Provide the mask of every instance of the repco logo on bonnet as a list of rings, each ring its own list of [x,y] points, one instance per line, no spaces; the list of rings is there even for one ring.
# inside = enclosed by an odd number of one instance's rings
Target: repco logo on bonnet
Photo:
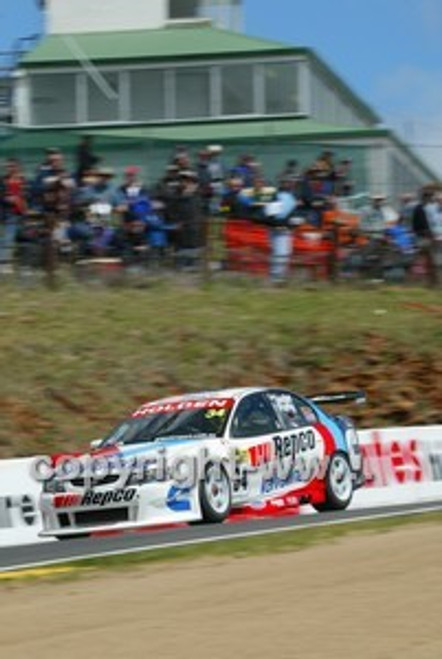
[[[128,503],[133,500],[136,494],[136,488],[128,488],[130,489],[101,492],[87,491],[83,497],[81,503],[82,506],[105,506],[109,504],[122,503]]]

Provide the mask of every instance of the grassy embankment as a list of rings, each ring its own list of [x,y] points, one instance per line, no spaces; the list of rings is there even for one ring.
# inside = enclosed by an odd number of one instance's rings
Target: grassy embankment
[[[200,288],[187,283],[154,283],[144,288],[87,287],[70,284],[53,293],[38,286],[27,289],[0,287],[0,458],[84,447],[90,439],[101,436],[118,420],[142,401],[180,392],[243,385],[283,385],[307,394],[318,391],[359,388],[367,390],[370,402],[363,408],[341,408],[354,416],[361,426],[442,423],[442,303],[440,292],[408,288],[352,289],[321,286],[315,290],[271,289],[253,282],[217,283]]]

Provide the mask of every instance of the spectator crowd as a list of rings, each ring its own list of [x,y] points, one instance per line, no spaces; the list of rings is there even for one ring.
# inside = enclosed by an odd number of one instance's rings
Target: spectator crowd
[[[161,179],[147,189],[138,166],[126,166],[122,181],[116,182],[115,172],[106,166],[95,153],[92,139],[85,136],[77,147],[74,172],[67,169],[63,152],[58,149],[47,149],[42,161],[32,176],[25,176],[20,162],[14,158],[7,159],[0,182],[0,267],[2,272],[10,272],[14,263],[27,268],[44,266],[48,258],[73,260],[97,258],[116,258],[126,265],[174,264],[178,267],[194,266],[200,259],[207,241],[208,229],[214,217],[241,218],[261,224],[268,229],[271,249],[270,274],[274,280],[286,278],[293,250],[292,234],[302,225],[316,231],[324,231],[326,214],[342,205],[356,193],[351,160],[346,158],[336,161],[332,151],[323,151],[311,165],[302,169],[296,160],[290,159],[272,184],[267,180],[260,164],[252,154],[241,155],[231,167],[226,166],[222,146],[212,145],[200,151],[194,160],[185,146],[177,146]],[[423,254],[431,276],[437,281],[437,246],[442,239],[442,188],[432,184],[420,191],[420,198],[412,192],[402,195],[394,208],[383,195],[373,195],[360,213],[358,226],[352,228],[354,244],[363,245],[363,249],[347,250],[342,267],[349,272],[359,270],[383,254],[386,247],[402,259],[404,267],[411,264],[416,254]],[[365,241],[356,243],[362,234]]]

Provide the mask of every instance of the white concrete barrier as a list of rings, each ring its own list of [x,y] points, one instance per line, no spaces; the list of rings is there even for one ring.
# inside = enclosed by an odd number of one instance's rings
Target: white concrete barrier
[[[30,468],[33,458],[26,458],[0,461],[0,546],[23,545],[41,541],[38,535],[42,527],[41,517],[38,507],[41,485],[31,477]]]

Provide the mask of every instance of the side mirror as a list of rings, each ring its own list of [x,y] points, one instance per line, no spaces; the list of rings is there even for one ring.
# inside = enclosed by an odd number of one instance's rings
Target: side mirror
[[[96,450],[100,447],[103,440],[103,439],[99,438],[101,439],[96,439],[91,441],[90,443],[90,447],[92,450]]]

